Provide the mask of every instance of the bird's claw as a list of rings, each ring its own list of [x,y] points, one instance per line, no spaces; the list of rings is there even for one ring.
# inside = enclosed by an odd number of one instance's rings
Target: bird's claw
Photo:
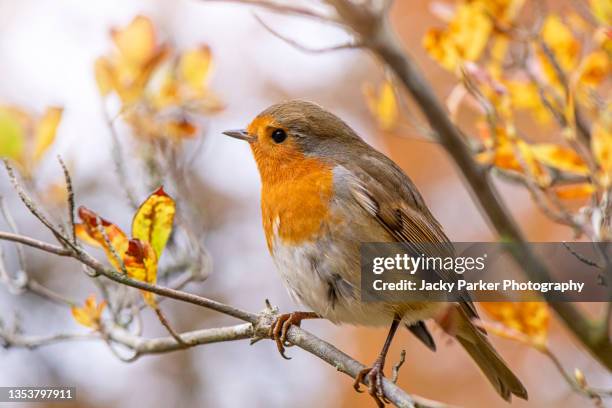
[[[368,386],[368,393],[375,401],[379,408],[383,408],[385,404],[390,402],[384,394],[382,380],[384,376],[382,364],[380,362],[376,362],[372,367],[361,370],[357,376],[353,384],[353,387],[356,391],[361,393],[360,384],[362,383],[366,384],[366,379]]]
[[[287,340],[287,333],[291,326],[300,326],[303,319],[312,318],[314,314],[310,312],[292,312],[294,313],[282,314],[279,315],[271,326],[269,332],[269,336],[276,342],[277,348],[282,357],[288,360],[292,358],[285,355],[285,348],[293,346]]]

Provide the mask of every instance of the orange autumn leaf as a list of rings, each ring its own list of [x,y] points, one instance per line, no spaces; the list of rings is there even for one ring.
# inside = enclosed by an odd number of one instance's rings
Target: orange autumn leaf
[[[484,308],[488,315],[503,325],[526,335],[535,343],[539,343],[544,344],[547,340],[550,316],[549,310],[545,302],[481,302],[480,305]]]
[[[482,164],[492,165],[501,169],[516,171],[522,173],[527,174],[536,180],[542,186],[547,185],[550,181],[549,177],[537,160],[531,146],[521,139],[510,139],[502,132],[497,141],[497,145],[486,151],[476,155],[476,160]]]
[[[169,121],[164,124],[164,132],[168,137],[176,139],[185,139],[194,138],[197,134],[198,129],[194,124],[183,118],[184,119],[178,120]]]
[[[103,301],[98,304],[94,294],[88,296],[82,307],[72,306],[71,310],[73,318],[81,325],[97,330],[100,328],[101,317],[106,305],[106,301]]]
[[[152,247],[157,257],[160,258],[163,250],[169,238],[172,231],[173,222],[176,210],[176,205],[173,199],[164,192],[163,187],[161,187],[150,195],[141,205],[134,216],[132,224],[132,236],[143,242],[149,243]]]
[[[579,73],[579,82],[587,85],[596,86],[610,77],[612,69],[612,64],[610,55],[605,51],[601,50],[590,53],[584,58],[578,71]]]
[[[117,270],[121,270],[121,262],[113,253],[113,249],[120,258],[128,250],[128,237],[119,227],[105,219],[100,217],[94,212],[82,206],[77,210],[82,223],[75,225],[76,236],[91,246],[101,247],[104,251],[109,261]]]
[[[372,114],[377,120],[379,127],[384,131],[391,131],[397,126],[399,118],[399,111],[397,99],[393,85],[390,81],[386,80],[377,92],[371,85],[367,84],[363,87],[363,92],[369,109]]]
[[[80,239],[91,245],[103,248],[108,259],[115,268],[119,270],[122,262],[129,277],[152,284],[156,284],[158,261],[171,233],[176,207],[174,200],[164,192],[163,187],[160,187],[143,202],[134,216],[132,224],[132,238],[128,239],[125,233],[116,225],[100,217],[94,212],[84,207],[79,207],[78,214],[83,223],[75,225],[76,233]],[[147,304],[152,307],[156,307],[155,299],[152,293],[143,291],[143,296]],[[120,259],[115,258],[111,246]]]
[[[589,171],[588,167],[576,152],[569,148],[553,144],[535,144],[530,147],[536,160],[545,165],[558,170],[581,175],[587,175]]]
[[[555,187],[553,191],[558,198],[565,199],[582,199],[589,198],[595,191],[594,186],[588,183],[580,183],[580,184],[564,186]]]
[[[158,258],[153,248],[149,242],[135,238],[129,241],[128,249],[125,254],[124,261],[128,275],[134,279],[142,281],[151,284],[156,284],[157,272]],[[153,293],[146,291],[141,291],[144,299],[147,304],[153,308],[156,308],[156,301]]]

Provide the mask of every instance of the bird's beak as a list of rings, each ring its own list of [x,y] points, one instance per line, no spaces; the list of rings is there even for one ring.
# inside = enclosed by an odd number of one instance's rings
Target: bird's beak
[[[226,135],[237,139],[244,140],[250,143],[254,141],[255,137],[251,136],[246,130],[242,129],[238,130],[230,130],[222,132],[222,133]]]

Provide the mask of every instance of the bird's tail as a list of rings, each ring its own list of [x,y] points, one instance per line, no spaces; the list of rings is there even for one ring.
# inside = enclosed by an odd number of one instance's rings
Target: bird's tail
[[[455,307],[453,313],[453,333],[459,342],[477,364],[502,398],[509,402],[513,394],[520,398],[527,400],[528,396],[527,391],[519,380],[509,368],[487,339],[486,335],[472,323],[463,307]]]

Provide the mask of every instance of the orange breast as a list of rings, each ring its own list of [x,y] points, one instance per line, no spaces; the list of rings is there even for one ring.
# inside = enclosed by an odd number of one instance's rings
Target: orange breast
[[[302,156],[299,160],[291,160],[282,164],[276,163],[274,171],[274,177],[265,177],[266,171],[261,171],[262,177],[262,210],[263,224],[269,249],[272,250],[275,233],[283,244],[296,245],[315,240],[320,233],[323,226],[330,218],[329,206],[333,193],[333,176],[332,169],[319,160]]]

